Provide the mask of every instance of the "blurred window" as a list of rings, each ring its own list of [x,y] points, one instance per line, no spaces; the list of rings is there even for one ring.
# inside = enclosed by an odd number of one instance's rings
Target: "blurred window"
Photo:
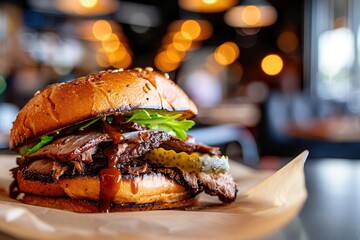
[[[359,92],[360,88],[360,63],[359,59],[360,47],[360,16],[358,12],[360,8],[360,0],[305,0],[305,6],[304,62],[305,74],[307,81],[307,85],[312,95],[321,100],[329,100],[341,103],[345,106],[353,106],[356,99],[350,96],[354,96],[354,92]]]

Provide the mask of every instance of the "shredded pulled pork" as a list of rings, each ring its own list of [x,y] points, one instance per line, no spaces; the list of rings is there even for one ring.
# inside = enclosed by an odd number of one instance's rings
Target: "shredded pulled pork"
[[[59,160],[64,161],[70,161],[79,158],[85,162],[89,162],[92,160],[91,157],[97,150],[99,143],[110,140],[109,135],[101,132],[92,131],[94,132],[86,132],[78,134],[75,134],[60,138],[49,144],[41,148],[34,153],[24,156],[25,160],[30,160],[42,158],[46,158]]]
[[[161,131],[149,131],[143,130],[132,132],[124,133],[122,142],[111,146],[113,147],[123,162],[124,161],[139,157],[151,150],[160,146],[166,149],[171,149],[177,152],[186,152],[190,153],[195,151],[205,153],[216,154],[220,153],[219,148],[211,147],[198,143],[193,143],[179,139]],[[92,156],[97,152],[99,144],[105,142],[109,142],[111,139],[110,135],[106,133],[92,131],[79,134],[75,134],[60,138],[42,148],[34,153],[22,157],[28,161],[44,158],[46,158],[63,161],[69,161],[78,159],[84,162],[92,162]],[[116,151],[120,149],[124,151],[122,152]]]

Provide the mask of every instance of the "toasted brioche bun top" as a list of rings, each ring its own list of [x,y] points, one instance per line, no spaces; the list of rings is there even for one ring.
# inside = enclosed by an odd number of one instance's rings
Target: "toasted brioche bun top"
[[[182,112],[182,118],[189,118],[194,117],[197,113],[197,109],[195,105],[184,92],[183,90],[165,76],[152,70],[152,68],[136,68],[126,70],[118,69],[105,71],[81,77],[72,81],[51,85],[41,91],[36,93],[32,99],[20,110],[11,130],[9,147],[12,151],[32,140],[41,136],[86,120],[109,114],[118,113],[139,109],[152,109],[165,111],[169,114]]]

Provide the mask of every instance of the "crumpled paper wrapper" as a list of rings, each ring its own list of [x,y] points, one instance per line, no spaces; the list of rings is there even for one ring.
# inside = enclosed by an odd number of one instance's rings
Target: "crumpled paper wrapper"
[[[9,198],[6,193],[11,180],[9,169],[15,166],[15,156],[0,156],[0,189],[4,193],[0,195],[0,231],[20,239],[63,239],[67,238],[74,239],[134,239],[217,239],[251,239],[262,238],[279,230],[295,218],[301,209],[307,197],[304,174],[304,164],[309,152],[305,151],[276,172],[268,171],[259,171],[248,168],[236,162],[231,162],[231,172],[239,186],[238,198],[234,203],[227,205],[222,205],[216,197],[211,197],[204,194],[201,195],[198,204],[185,210],[167,210],[140,212],[97,214],[82,214],[53,209],[27,205]]]

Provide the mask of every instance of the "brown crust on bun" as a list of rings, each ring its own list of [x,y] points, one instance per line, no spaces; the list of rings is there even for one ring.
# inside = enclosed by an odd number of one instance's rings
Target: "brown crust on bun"
[[[94,213],[99,212],[98,202],[85,200],[79,200],[63,197],[65,198],[56,198],[37,196],[29,195],[24,197],[23,202],[27,204],[46,207],[53,208],[70,211],[82,213]],[[112,204],[109,211],[112,212],[119,212],[140,211],[155,210],[166,209],[183,208],[191,205],[197,203],[197,197],[192,197],[194,198],[190,198],[173,202],[157,202],[145,204]]]
[[[98,212],[100,186],[100,182],[98,176],[82,176],[67,178],[62,178],[55,182],[50,183],[37,180],[26,180],[20,170],[16,174],[16,178],[20,192],[25,193],[24,202],[29,204],[50,207],[79,212]],[[134,211],[180,207],[186,206],[194,202],[187,199],[191,199],[195,196],[183,186],[172,180],[160,173],[136,176],[122,179],[120,185],[119,189],[113,201],[113,206],[109,211]]]
[[[119,69],[106,71],[81,77],[73,81],[51,85],[39,92],[27,103],[19,113],[13,125],[10,136],[10,141],[9,146],[11,150],[15,150],[20,146],[32,140],[41,136],[86,120],[109,114],[140,109],[152,109],[177,113],[183,113],[182,118],[191,118],[197,114],[197,108],[180,87],[163,75],[154,71],[150,68],[134,68],[136,69],[123,70]]]

